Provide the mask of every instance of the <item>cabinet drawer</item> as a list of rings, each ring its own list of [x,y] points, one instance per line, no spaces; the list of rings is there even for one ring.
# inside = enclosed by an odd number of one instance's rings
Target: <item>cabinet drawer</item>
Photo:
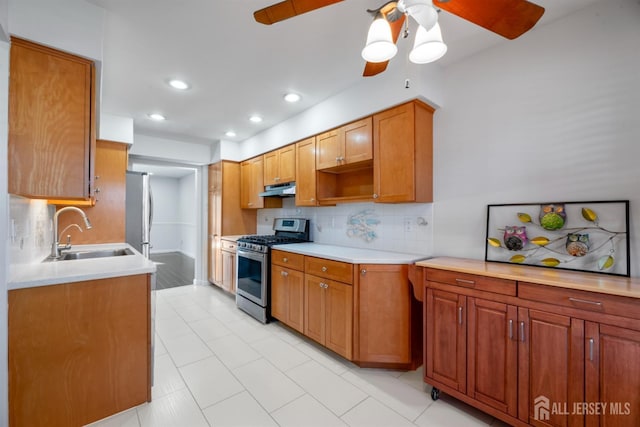
[[[224,250],[235,252],[236,252],[237,244],[235,241],[232,241],[221,239],[221,249]]]
[[[457,286],[507,295],[516,296],[516,281],[469,274],[430,268],[427,267],[425,277],[426,281],[438,282]]]
[[[637,319],[640,319],[640,299],[584,291],[522,282],[518,282],[518,297],[525,299],[563,306],[572,308],[615,315]]]
[[[352,284],[353,280],[353,264],[330,260],[322,258],[311,257],[307,256],[305,259],[305,273],[346,283]]]
[[[272,264],[278,265],[301,271],[304,269],[304,255],[292,253],[284,251],[276,250],[272,250],[271,255],[271,260]]]

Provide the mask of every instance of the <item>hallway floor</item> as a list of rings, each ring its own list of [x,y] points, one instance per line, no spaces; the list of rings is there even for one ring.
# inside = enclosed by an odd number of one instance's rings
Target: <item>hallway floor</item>
[[[155,385],[152,390],[153,401],[92,424],[96,427],[124,426],[128,427],[271,426],[311,427],[348,426],[420,427],[505,426],[502,422],[444,395],[437,401],[431,401],[430,387],[422,383],[422,371],[402,372],[360,368],[275,322],[263,325],[236,308],[234,297],[213,286],[188,285],[156,291]]]
[[[156,289],[166,289],[179,286],[189,285],[193,284],[194,276],[194,259],[180,252],[170,252],[166,253],[151,254],[150,259],[155,262],[157,267],[156,282]]]

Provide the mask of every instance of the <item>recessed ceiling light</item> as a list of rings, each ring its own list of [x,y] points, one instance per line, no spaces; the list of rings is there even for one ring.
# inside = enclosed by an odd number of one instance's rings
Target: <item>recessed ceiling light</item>
[[[263,118],[257,115],[253,115],[249,117],[249,120],[254,123],[258,123],[262,122]]]
[[[168,81],[169,85],[176,89],[182,90],[186,90],[190,87],[187,83],[181,80],[176,79],[172,79]]]
[[[228,137],[235,137],[236,135],[236,133],[234,131],[230,130],[225,133],[225,135]]]
[[[148,117],[156,121],[162,121],[166,120],[166,117],[164,115],[157,113],[151,113],[153,114],[149,114]]]
[[[293,103],[297,102],[301,99],[300,95],[299,95],[295,93],[287,93],[284,97],[284,99],[288,102]]]

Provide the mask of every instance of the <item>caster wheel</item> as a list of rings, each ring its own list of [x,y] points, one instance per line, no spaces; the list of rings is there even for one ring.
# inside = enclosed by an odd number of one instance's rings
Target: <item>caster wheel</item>
[[[439,398],[440,394],[440,390],[434,387],[431,391],[431,397],[433,401],[437,401]]]

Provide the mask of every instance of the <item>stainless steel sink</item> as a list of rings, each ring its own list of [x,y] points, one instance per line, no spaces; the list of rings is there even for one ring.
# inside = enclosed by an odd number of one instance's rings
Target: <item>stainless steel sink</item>
[[[123,248],[119,249],[99,250],[91,251],[87,251],[67,252],[62,254],[60,258],[55,259],[49,257],[44,261],[59,261],[72,260],[89,259],[111,257],[131,255],[134,255],[134,252],[128,248]]]

